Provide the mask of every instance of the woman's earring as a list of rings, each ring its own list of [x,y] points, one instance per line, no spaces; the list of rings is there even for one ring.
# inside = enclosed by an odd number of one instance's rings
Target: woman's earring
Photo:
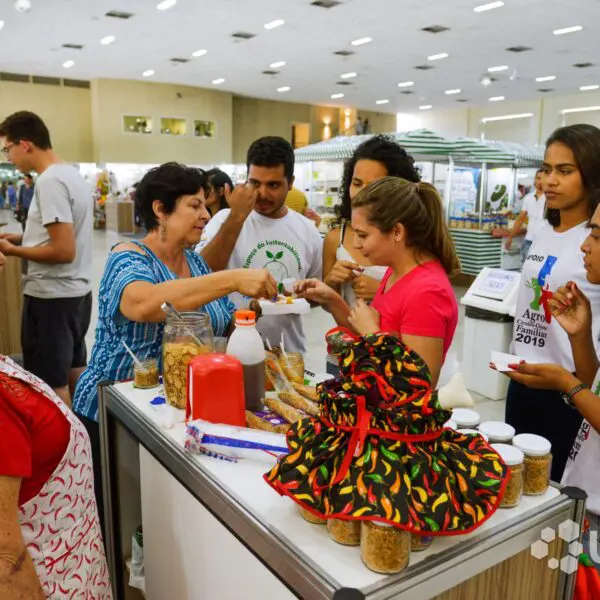
[[[164,243],[165,242],[167,237],[167,233],[165,224],[161,221],[159,225],[159,237],[160,241]]]
[[[395,244],[401,243],[400,242],[400,238],[399,237],[395,237]]]

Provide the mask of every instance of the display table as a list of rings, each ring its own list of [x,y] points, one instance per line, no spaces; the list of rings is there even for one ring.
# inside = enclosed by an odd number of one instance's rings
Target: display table
[[[502,253],[503,239],[492,237],[491,232],[478,229],[449,229],[454,242],[457,254],[461,263],[461,272],[468,275],[478,275],[484,267],[496,268],[500,268],[502,263]]]
[[[106,223],[106,229],[120,234],[135,234],[135,204],[131,201],[107,201],[105,205]]]
[[[22,285],[22,262],[20,258],[12,257],[7,257],[6,263],[0,274],[0,354],[11,355],[21,353],[21,318],[23,302]]]
[[[99,399],[106,509],[107,549],[117,598],[125,597],[124,567],[134,529],[143,522],[146,595],[149,600],[283,599],[297,597],[315,600],[322,598],[379,600],[384,598],[456,600],[503,600],[571,598],[575,578],[547,568],[547,561],[531,557],[530,546],[547,526],[555,529],[568,518],[581,524],[584,510],[584,493],[572,488],[562,492],[553,487],[542,497],[525,497],[517,509],[499,510],[473,534],[436,539],[428,551],[412,554],[409,568],[396,576],[384,576],[369,571],[361,562],[359,548],[342,547],[331,540],[325,527],[307,524],[298,514],[292,501],[277,494],[261,479],[269,465],[250,461],[234,463],[189,455],[183,448],[184,426],[182,422],[165,429],[164,415],[149,405],[157,390],[138,391],[129,383],[100,386]],[[563,557],[562,541],[550,544],[550,556]]]

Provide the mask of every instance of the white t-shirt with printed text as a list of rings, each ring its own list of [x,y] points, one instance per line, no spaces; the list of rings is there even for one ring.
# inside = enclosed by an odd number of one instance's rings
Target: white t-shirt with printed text
[[[228,264],[228,268],[268,269],[278,283],[287,278],[303,279],[310,278],[322,278],[322,240],[314,223],[296,212],[288,210],[287,214],[279,219],[268,218],[254,211],[248,217],[241,231]],[[259,320],[257,328],[263,337],[269,340],[272,345],[279,345],[283,334],[286,351],[305,352],[306,348],[301,318],[298,314],[278,317],[264,317]],[[218,212],[207,225],[197,250],[201,250],[214,238],[229,215],[231,210],[227,209]],[[238,293],[230,295],[232,300],[239,308],[246,308],[249,300]]]
[[[587,280],[583,262],[583,255],[580,248],[589,233],[588,223],[583,223],[565,232],[557,233],[549,223],[545,223],[533,243],[523,267],[513,331],[513,352],[519,357],[528,361],[559,364],[572,373],[575,369],[570,343],[567,334],[549,313],[548,301],[556,290],[570,281],[575,282],[579,288],[590,300],[593,314],[592,331],[594,340],[598,340],[600,335],[600,286],[590,284]]]
[[[561,482],[564,485],[582,488],[588,495],[586,509],[596,515],[600,515],[600,434],[584,419],[570,453]],[[597,396],[600,395],[600,369],[591,388]],[[598,403],[600,409],[600,397]]]

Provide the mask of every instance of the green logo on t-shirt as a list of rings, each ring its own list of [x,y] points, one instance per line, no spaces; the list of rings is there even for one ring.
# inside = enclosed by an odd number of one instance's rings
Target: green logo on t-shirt
[[[280,282],[284,279],[289,278],[289,272],[285,264],[279,260],[285,255],[283,250],[274,254],[270,251],[266,251],[266,255],[269,260],[264,266],[264,268],[268,269],[276,280],[276,281]]]

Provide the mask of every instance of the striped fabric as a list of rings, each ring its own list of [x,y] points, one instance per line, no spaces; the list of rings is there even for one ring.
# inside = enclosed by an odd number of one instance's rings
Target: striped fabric
[[[140,359],[161,357],[162,336],[164,323],[139,323],[128,320],[120,312],[120,304],[123,292],[131,282],[144,281],[155,284],[177,279],[176,275],[146,246],[138,242],[134,242],[145,251],[145,255],[132,251],[110,252],[101,282],[99,293],[99,312],[95,341],[88,367],[78,381],[73,402],[73,411],[94,420],[98,421],[97,384],[102,381],[119,381],[133,379],[133,361],[122,345],[124,340]],[[198,309],[209,314],[215,335],[222,336],[226,335],[235,307],[227,296]],[[186,257],[192,277],[199,277],[209,274],[210,270],[204,259],[191,250],[185,250]]]

